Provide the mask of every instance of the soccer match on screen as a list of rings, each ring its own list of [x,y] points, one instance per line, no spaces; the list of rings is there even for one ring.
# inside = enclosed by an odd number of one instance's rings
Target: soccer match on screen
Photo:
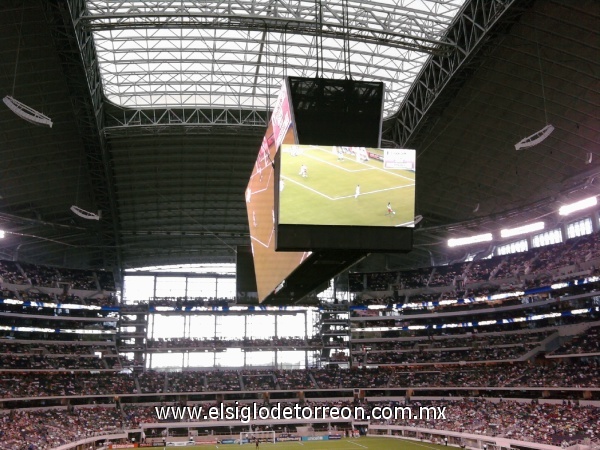
[[[280,151],[279,208],[279,224],[375,226],[414,227],[415,171],[416,151],[407,149],[375,149],[359,147],[299,145],[282,145]]]

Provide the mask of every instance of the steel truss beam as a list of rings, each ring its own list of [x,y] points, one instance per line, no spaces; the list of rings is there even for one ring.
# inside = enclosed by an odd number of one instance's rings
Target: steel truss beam
[[[453,95],[452,85],[462,84],[466,78],[465,68],[484,44],[511,26],[524,10],[530,6],[533,1],[501,0],[492,2],[485,0],[471,0],[464,8],[448,31],[447,39],[457,45],[451,53],[443,55],[432,55],[424,65],[419,75],[406,95],[398,112],[393,119],[389,120],[384,134],[386,138],[397,143],[401,147],[406,146],[418,130],[423,128],[426,122],[430,124],[434,123],[438,114]],[[434,106],[440,110],[433,111]]]
[[[103,131],[104,126],[103,93],[95,48],[91,33],[83,27],[77,20],[83,13],[86,7],[85,0],[49,0],[44,2],[45,14],[50,27],[56,49],[62,64],[65,77],[70,91],[74,114],[83,144],[87,161],[89,181],[97,208],[103,212],[99,228],[99,244],[104,267],[118,269],[120,278],[121,261],[118,243],[118,215],[114,187],[114,176],[111,166],[110,157]]]
[[[199,134],[220,132],[233,133],[244,127],[246,134],[257,134],[263,132],[267,125],[268,113],[264,111],[243,111],[231,109],[198,109],[191,108],[187,109],[177,108],[149,109],[120,109],[106,112],[106,123],[104,130],[106,137],[113,137],[132,134],[157,134],[168,133]]]
[[[140,28],[190,28],[252,30],[299,34],[338,39],[348,38],[353,41],[387,46],[428,53],[445,53],[455,46],[451,41],[441,41],[441,33],[437,33],[431,29],[442,30],[445,26],[440,18],[457,5],[440,3],[430,11],[419,11],[406,6],[387,8],[363,2],[348,2],[347,7],[352,20],[344,24],[344,2],[265,2],[241,0],[233,0],[217,2],[204,2],[200,5],[179,0],[164,1],[156,4],[134,1],[114,2],[106,6],[103,1],[97,6],[93,0],[88,2],[90,12],[80,19],[93,31]]]

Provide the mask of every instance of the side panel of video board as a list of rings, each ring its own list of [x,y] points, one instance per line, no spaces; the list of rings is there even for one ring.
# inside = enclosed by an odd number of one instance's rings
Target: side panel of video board
[[[274,162],[277,150],[282,143],[293,144],[295,140],[291,114],[285,86],[283,86],[278,98],[270,121],[259,151],[245,194],[251,241],[251,246],[254,262],[259,302],[276,289],[279,284],[300,264],[305,260],[309,253],[304,251],[279,253],[275,253],[275,242],[276,214],[274,201],[276,178],[274,167]]]

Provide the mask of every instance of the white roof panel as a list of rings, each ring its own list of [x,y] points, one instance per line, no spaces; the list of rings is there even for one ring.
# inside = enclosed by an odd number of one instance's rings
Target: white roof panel
[[[383,81],[386,87],[384,110],[387,117],[397,111],[404,96],[431,52],[439,48],[448,28],[463,5],[464,0],[404,0],[373,2],[355,1],[331,1],[322,3],[322,19],[319,24],[315,1],[274,2],[270,1],[236,1],[204,2],[179,0],[155,2],[136,0],[87,0],[87,18],[93,31],[105,95],[111,101],[121,106],[135,108],[192,107],[254,109],[263,110],[271,107],[283,76],[343,78],[349,67],[351,78],[368,81]],[[344,36],[348,38],[350,50],[349,58],[344,55]],[[321,74],[316,73],[319,59],[322,63]]]

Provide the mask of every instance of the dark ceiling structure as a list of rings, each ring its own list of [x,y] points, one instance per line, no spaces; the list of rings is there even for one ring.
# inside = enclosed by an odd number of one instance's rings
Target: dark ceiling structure
[[[559,220],[556,211],[561,204],[600,192],[600,1],[551,0],[432,2],[427,14],[402,5],[359,2],[159,2],[187,5],[187,9],[144,10],[146,2],[63,0],[7,0],[0,3],[0,95],[12,97],[52,118],[53,128],[31,125],[0,104],[0,227],[8,233],[0,244],[0,258],[79,268],[123,269],[168,264],[235,262],[236,246],[249,244],[244,192],[268,119],[270,105],[282,77],[289,73],[341,77],[351,68],[353,77],[386,82],[387,91],[383,146],[417,149],[416,214],[423,216],[414,233],[414,250],[407,254],[376,255],[361,262],[363,269],[419,267],[460,257],[447,251],[446,239],[522,224],[543,217],[549,227]],[[550,124],[556,129],[539,145],[518,151],[514,144]],[[100,220],[87,220],[70,211],[73,205],[98,215]],[[350,42],[349,60],[355,65],[343,64],[340,42]],[[321,16],[315,16],[315,4],[321,5]],[[203,52],[198,42],[213,50]]]

